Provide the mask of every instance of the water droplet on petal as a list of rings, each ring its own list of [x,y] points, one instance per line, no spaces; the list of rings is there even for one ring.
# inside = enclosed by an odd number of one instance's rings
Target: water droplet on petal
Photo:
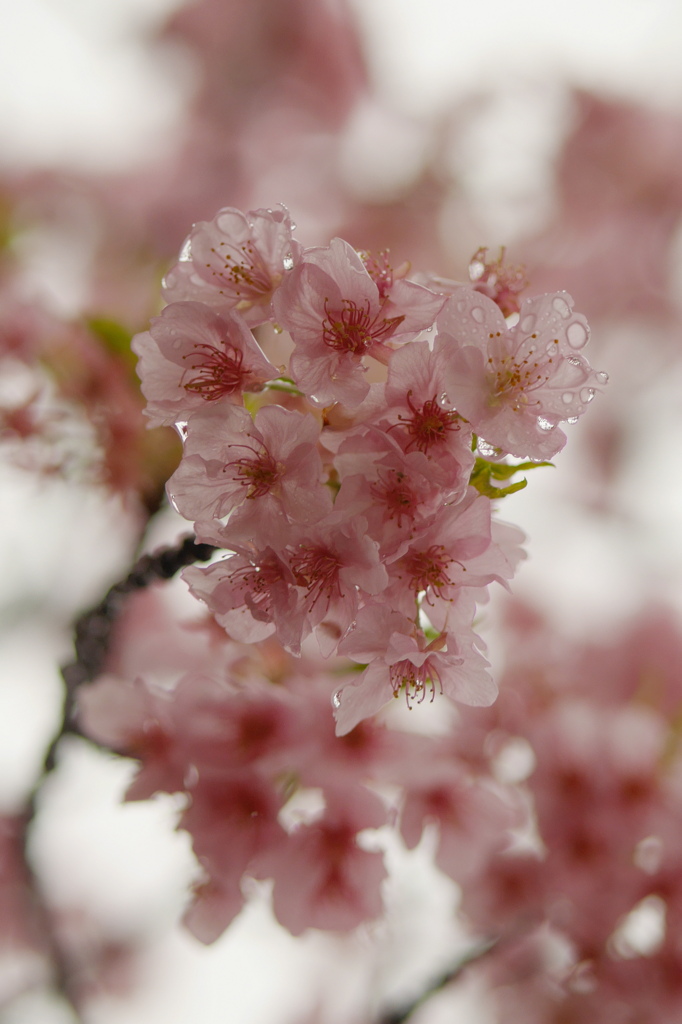
[[[284,329],[278,324],[277,323],[273,323],[273,330],[275,334],[282,334]]]
[[[567,405],[572,403],[573,399],[573,392],[564,392],[562,396],[562,401]]]
[[[337,690],[333,695],[332,699],[332,703],[335,709],[340,708],[341,704],[341,690]]]
[[[187,262],[192,260],[191,252],[191,238],[192,237],[188,236],[183,243],[178,258],[180,262]]]
[[[483,439],[479,437],[477,445],[478,450],[481,456],[485,458],[489,458],[495,455],[497,452],[496,448]]]
[[[521,322],[520,326],[523,331],[528,332],[532,331],[535,325],[536,317],[531,314],[527,314]]]
[[[582,402],[587,403],[591,402],[595,395],[595,390],[592,388],[583,388],[580,392],[580,398]]]
[[[184,421],[179,421],[175,423],[175,428],[180,437],[183,441],[187,438],[188,434],[188,424]]]
[[[574,424],[578,422],[579,417],[577,416],[568,417],[566,422],[570,424]]]
[[[606,372],[600,371],[596,373],[596,379],[599,384],[604,385],[609,381],[609,376]]]
[[[294,266],[294,259],[292,253],[287,253],[283,259],[283,265],[285,270],[288,271],[292,270]]]
[[[552,305],[554,309],[561,317],[566,318],[570,317],[571,310],[565,299],[560,296],[555,296],[552,301]]]
[[[568,362],[575,366],[582,367],[583,363],[582,363],[580,358],[575,356],[571,356],[567,358]]]
[[[577,320],[569,325],[566,332],[569,343],[573,348],[578,349],[584,346],[587,342],[589,338],[589,333],[585,325]]]
[[[474,307],[471,311],[471,316],[478,324],[483,323],[485,318],[484,310],[479,307]]]
[[[448,396],[446,392],[443,392],[440,396],[439,400],[440,404],[444,406],[449,404],[449,400]]]
[[[465,308],[465,304],[464,303],[460,301],[461,302],[457,302],[457,309],[459,312],[463,312]]]
[[[553,429],[555,425],[551,422],[545,418],[541,416],[537,418],[537,423],[539,428],[544,431],[549,431]]]

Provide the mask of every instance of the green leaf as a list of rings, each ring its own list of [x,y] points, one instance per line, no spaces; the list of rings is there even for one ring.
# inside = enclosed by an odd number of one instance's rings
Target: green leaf
[[[475,462],[470,479],[470,485],[474,487],[483,495],[492,499],[501,498],[525,488],[528,482],[525,478],[501,489],[493,485],[492,480],[501,481],[508,480],[519,472],[525,471],[545,466],[554,466],[551,462],[540,462],[528,461],[516,464],[500,463],[494,463],[479,457]]]

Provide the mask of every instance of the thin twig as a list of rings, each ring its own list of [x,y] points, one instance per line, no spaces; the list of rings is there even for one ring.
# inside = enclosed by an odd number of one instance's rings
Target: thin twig
[[[168,580],[183,568],[198,561],[207,561],[216,549],[210,545],[197,543],[193,537],[188,537],[175,547],[167,547],[154,554],[140,557],[124,580],[112,586],[99,604],[79,617],[75,626],[75,659],[61,668],[65,691],[61,720],[44,756],[41,772],[27,798],[21,820],[18,841],[26,871],[31,905],[27,910],[39,928],[53,971],[53,985],[69,1005],[77,1022],[83,1022],[78,987],[74,980],[68,957],[60,941],[42,884],[31,864],[28,854],[29,832],[37,814],[40,796],[46,780],[56,765],[59,745],[66,735],[82,735],[75,716],[76,695],[80,686],[96,679],[105,668],[113,628],[129,596],[159,580]]]
[[[379,1018],[377,1024],[403,1024],[425,1003],[433,996],[459,977],[464,970],[473,962],[477,961],[492,951],[498,944],[499,938],[495,937],[480,943],[460,958],[456,965],[430,983],[426,989],[415,998],[400,1008],[388,1011]]]

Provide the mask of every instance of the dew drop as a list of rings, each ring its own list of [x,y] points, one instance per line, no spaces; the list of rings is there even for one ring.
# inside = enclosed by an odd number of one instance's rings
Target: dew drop
[[[596,373],[596,379],[599,384],[604,385],[608,383],[609,377],[606,372],[601,371]]]
[[[483,439],[479,437],[477,445],[478,450],[482,457],[486,458],[490,458],[496,455],[497,451],[495,447]]]
[[[583,363],[582,363],[580,358],[575,356],[571,356],[566,360],[570,363],[575,366],[582,367]]]
[[[573,348],[578,349],[584,346],[587,342],[589,338],[589,333],[585,325],[577,320],[569,325],[566,332],[569,343]]]
[[[485,264],[477,260],[470,262],[469,269],[470,281],[477,281],[481,277],[485,270]]]
[[[440,404],[444,406],[450,404],[448,396],[446,392],[443,392],[440,396],[439,400]]]
[[[587,403],[591,402],[595,395],[595,390],[592,388],[583,388],[580,392],[580,398],[582,402]]]
[[[333,695],[332,699],[332,703],[335,709],[340,708],[341,704],[341,690],[337,690]]]
[[[178,338],[176,338],[173,342],[172,347],[175,350],[179,350],[182,346],[182,339]]]
[[[274,322],[273,326],[273,330],[275,334],[282,334],[284,329],[278,324]]]
[[[537,424],[540,429],[544,431],[549,431],[553,429],[555,425],[544,417],[537,417]]]
[[[552,301],[552,305],[555,311],[563,318],[567,318],[570,316],[571,310],[565,299],[560,296],[555,296]]]
[[[521,322],[520,325],[522,331],[528,332],[532,331],[535,325],[535,321],[536,319],[534,315],[528,313]]]
[[[433,326],[428,326],[426,329],[427,332],[430,333],[432,332],[433,328]]]
[[[479,307],[474,307],[471,311],[471,317],[479,324],[484,322],[485,316],[483,309]]]
[[[180,262],[188,262],[192,260],[191,251],[191,238],[192,237],[188,236],[183,243],[178,258]]]
[[[465,304],[464,303],[460,301],[461,302],[457,302],[457,309],[459,312],[463,312],[465,308]]]
[[[568,418],[566,422],[570,424],[574,424],[578,422],[579,417],[577,416],[573,416]]]
[[[294,259],[292,253],[287,253],[283,258],[283,264],[285,271],[289,271],[293,269],[294,265]]]
[[[562,396],[562,401],[567,405],[572,403],[573,399],[573,392],[564,392]]]

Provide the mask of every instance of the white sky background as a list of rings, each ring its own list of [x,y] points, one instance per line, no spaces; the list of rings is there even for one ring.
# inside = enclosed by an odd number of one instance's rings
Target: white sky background
[[[682,3],[678,0],[572,0],[570,5],[534,0],[465,0],[352,0],[371,44],[375,78],[387,102],[410,116],[434,116],[462,95],[514,79],[521,83],[546,82],[549,93],[557,79],[665,107],[682,107]],[[174,120],[191,85],[191,71],[176,53],[160,53],[152,62],[141,38],[176,5],[172,0],[0,0],[0,166],[78,164],[90,169],[119,169],[147,156],[171,137]],[[278,1011],[295,987],[300,1006],[301,990],[342,954],[331,944],[294,943],[270,927],[258,907],[212,950],[204,952],[183,935],[168,942],[150,965],[152,982],[132,1006],[104,1005],[93,1024],[184,1024],[191,1019],[198,1023],[289,1024]],[[50,523],[35,497],[35,484],[22,488],[13,473],[1,479],[4,530],[20,529],[25,549],[14,546],[5,597],[19,574],[34,573],[37,601],[39,586],[56,586],[75,514],[95,556],[108,529],[107,514],[94,500],[86,508],[74,488],[55,492]],[[12,678],[0,687],[0,775],[13,774],[19,753],[13,727],[5,738],[1,721],[11,722],[18,706],[16,680],[22,680],[22,701],[34,690],[37,700],[55,701],[49,666],[64,642],[57,636],[40,657],[30,635],[27,644],[16,638],[1,644]],[[117,859],[125,860],[126,841],[117,847],[110,836],[116,799],[125,781],[75,753],[70,767],[112,795],[101,834],[95,826],[89,855],[104,843],[114,845]],[[523,525],[530,535],[535,565],[541,568],[553,550],[531,503],[545,485],[531,478],[528,490],[506,514]],[[604,578],[613,579],[613,549],[593,531],[581,551],[574,545],[554,567],[555,578],[580,573],[584,561],[606,560]],[[80,793],[75,840],[55,833],[52,842],[64,864],[77,863],[84,833],[93,833],[87,796]],[[65,1019],[54,1007],[28,1002],[6,1024],[60,1024]],[[151,838],[146,853],[134,844],[129,870],[155,877],[159,851]],[[458,1024],[484,1021],[479,1011],[463,1011]],[[71,600],[78,605],[78,580],[69,579]],[[342,990],[350,977],[337,966],[335,977]],[[177,878],[188,868],[176,848]],[[94,587],[82,566],[82,593]],[[40,584],[35,563],[41,558],[45,577]],[[85,871],[81,886],[97,885]],[[17,487],[15,502],[8,499],[8,487]],[[405,885],[414,884],[414,877],[406,870]],[[249,964],[260,971],[256,980],[249,973]],[[32,647],[31,656],[22,658],[22,647]],[[620,576],[617,583],[625,590],[628,579]],[[269,972],[268,986],[263,986],[263,969]],[[50,730],[42,715],[39,728]],[[674,518],[671,504],[663,515]],[[151,899],[161,899],[153,885]]]
[[[397,105],[406,112],[423,115],[445,108],[452,98],[475,88],[503,82],[510,74],[533,81],[566,77],[579,84],[668,106],[682,100],[682,5],[676,0],[573,0],[569,6],[538,0],[488,0],[484,3],[428,0],[352,0],[375,51],[372,59],[380,85]],[[139,37],[179,3],[173,0],[0,0],[0,159],[3,163],[30,160],[52,162],[79,161],[91,167],[117,167],[151,150],[169,128],[183,92],[190,86],[191,75],[179,56],[167,52],[152,60]]]

